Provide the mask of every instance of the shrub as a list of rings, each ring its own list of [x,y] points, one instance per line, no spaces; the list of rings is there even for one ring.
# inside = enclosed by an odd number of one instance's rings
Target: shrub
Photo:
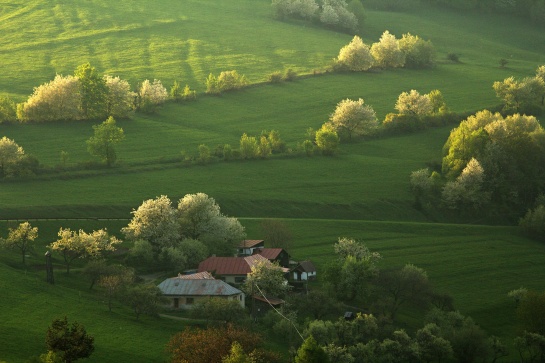
[[[370,69],[373,65],[374,59],[370,52],[370,47],[363,43],[362,39],[358,36],[354,36],[351,42],[340,50],[339,54],[335,61],[335,65],[340,68],[337,70],[364,71]]]
[[[314,152],[314,143],[310,140],[306,140],[304,141],[303,142],[302,147],[307,157],[308,156],[312,156]]]
[[[447,60],[449,60],[455,63],[460,63],[460,62],[458,54],[454,53],[448,53],[447,56]]]
[[[211,158],[211,153],[209,147],[204,144],[202,144],[198,146],[199,156],[198,161],[202,164],[206,164],[210,162]]]
[[[17,119],[16,110],[16,106],[14,102],[8,97],[4,96],[0,96],[0,124],[8,122],[15,122]]]
[[[283,80],[286,81],[292,81],[296,79],[297,78],[297,74],[293,69],[289,68],[284,72]]]
[[[244,159],[252,159],[257,157],[259,153],[259,149],[257,141],[255,137],[251,137],[244,133],[241,138],[240,141],[240,156]]]
[[[533,238],[540,240],[545,240],[545,205],[540,205],[532,210],[528,210],[524,217],[519,220],[519,225],[525,234]]]
[[[283,80],[283,76],[281,72],[280,71],[276,71],[268,75],[268,81],[272,83],[279,83]]]
[[[143,112],[148,113],[152,113],[156,111],[157,106],[165,102],[168,98],[168,93],[166,89],[162,84],[160,80],[154,79],[154,81],[145,80],[142,84],[140,88],[139,94],[140,100],[139,109]]]
[[[409,33],[403,35],[399,42],[400,48],[405,55],[405,67],[410,68],[431,68],[435,63],[435,51],[433,45],[430,41],[425,41],[418,36],[414,36]]]

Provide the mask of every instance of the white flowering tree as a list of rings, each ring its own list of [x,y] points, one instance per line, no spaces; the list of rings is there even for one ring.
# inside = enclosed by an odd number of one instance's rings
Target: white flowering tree
[[[364,100],[360,98],[361,99],[355,100],[346,99],[339,102],[335,110],[330,116],[328,124],[339,134],[348,136],[348,140],[352,140],[352,136],[360,136],[372,134],[378,126],[378,123],[375,112],[371,106],[364,104]]]
[[[127,118],[134,107],[134,101],[137,94],[131,90],[129,82],[118,77],[114,77],[107,75],[104,78],[107,89],[106,104],[106,111],[108,116],[112,116],[116,118]]]
[[[15,164],[23,158],[24,154],[23,148],[18,145],[15,141],[4,136],[0,140],[0,177],[5,177],[7,168],[12,165]]]
[[[423,116],[431,114],[433,111],[433,106],[428,95],[421,95],[417,90],[412,90],[409,92],[404,92],[400,94],[396,103],[395,108],[400,114],[404,115],[408,115]]]
[[[180,239],[179,224],[176,218],[176,212],[167,196],[163,195],[154,199],[149,199],[143,202],[137,209],[132,211],[133,217],[127,227],[122,228],[122,232],[127,240],[144,240],[150,243],[154,251],[158,251],[161,247],[172,246]]]
[[[54,80],[36,87],[33,93],[26,102],[18,105],[17,112],[17,116],[20,121],[25,122],[29,121],[40,122],[63,120],[76,120],[82,117],[80,108],[81,102],[81,98],[79,90],[79,83],[78,78],[71,76],[66,76],[56,75]]]
[[[33,251],[33,244],[34,240],[38,237],[38,227],[32,227],[29,222],[24,222],[14,229],[9,227],[8,237],[5,239],[0,239],[1,244],[6,248],[14,249],[18,249],[22,254],[22,261],[24,265],[26,262],[26,253]]]
[[[142,84],[139,91],[140,103],[140,109],[145,112],[154,112],[157,106],[163,104],[168,98],[168,93],[167,89],[163,86],[160,80],[154,79],[154,81],[145,80]]]
[[[337,58],[335,61],[338,65],[351,71],[365,71],[369,69],[373,66],[374,60],[373,56],[371,54],[369,46],[363,43],[362,39],[356,35],[349,44],[345,46],[341,49]]]
[[[382,35],[378,43],[374,43],[371,47],[371,53],[374,58],[376,65],[382,68],[390,68],[403,67],[405,62],[405,56],[403,52],[400,48],[399,43],[395,36],[391,34],[386,30]]]
[[[65,262],[67,274],[69,274],[71,265],[73,261],[79,258],[96,258],[100,257],[106,252],[115,251],[116,247],[121,241],[114,237],[107,234],[106,230],[93,231],[89,234],[82,230],[72,232],[69,228],[65,229],[61,228],[58,234],[59,239],[48,246],[53,250],[59,252],[62,256]]]

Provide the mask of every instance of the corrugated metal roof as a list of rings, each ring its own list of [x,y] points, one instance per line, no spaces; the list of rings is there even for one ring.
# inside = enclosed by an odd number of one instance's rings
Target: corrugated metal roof
[[[221,280],[199,279],[181,279],[176,277],[174,278],[168,278],[158,285],[164,295],[183,296],[229,296],[239,294],[243,292],[228,284]]]
[[[205,271],[202,272],[201,272],[185,275],[179,274],[177,278],[182,279],[188,280],[191,279],[214,279],[214,278],[209,272]]]

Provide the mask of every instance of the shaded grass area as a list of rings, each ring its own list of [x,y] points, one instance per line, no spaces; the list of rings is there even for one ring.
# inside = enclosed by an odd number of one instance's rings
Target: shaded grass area
[[[383,257],[378,266],[382,269],[399,268],[410,262],[426,270],[431,281],[438,291],[450,294],[454,299],[455,307],[463,314],[471,317],[489,333],[501,337],[509,348],[518,331],[514,303],[507,295],[509,291],[523,286],[531,290],[542,291],[545,275],[542,267],[545,262],[545,245],[522,237],[517,227],[496,227],[473,225],[355,221],[290,219],[285,221],[293,233],[294,237],[290,252],[296,260],[310,259],[317,264],[319,272],[333,257],[333,244],[341,237],[350,237],[362,241],[373,251],[379,252]],[[242,223],[247,227],[249,238],[261,238],[259,227],[260,220],[243,219]],[[404,319],[410,319],[411,311],[403,308]]]
[[[337,157],[304,157],[215,163],[205,166],[183,167],[179,164],[152,171],[89,175],[84,178],[4,182],[1,189],[3,218],[42,218],[107,217],[130,218],[129,212],[140,205],[143,200],[166,194],[174,201],[189,193],[204,192],[217,200],[225,213],[236,216],[258,216],[332,218],[401,219],[422,218],[411,208],[412,200],[408,187],[408,178],[411,171],[425,166],[425,162],[440,159],[437,151],[448,133],[449,128],[433,129],[427,134],[414,134],[382,139],[371,140],[365,143],[348,145]]]

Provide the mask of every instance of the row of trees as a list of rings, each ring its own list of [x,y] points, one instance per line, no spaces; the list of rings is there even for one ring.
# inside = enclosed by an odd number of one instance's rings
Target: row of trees
[[[352,0],[348,2],[344,0],[272,0],[272,5],[275,16],[279,19],[293,18],[300,19],[336,29],[353,32],[357,31],[362,25],[365,18],[365,12],[363,6],[359,0]]]
[[[395,35],[386,30],[382,35],[379,41],[370,46],[364,43],[362,39],[358,36],[354,36],[351,42],[340,50],[338,57],[334,61],[334,69],[338,70],[357,71],[366,71],[372,68],[378,68],[382,69],[403,67],[410,68],[427,68],[432,67],[435,63],[435,53],[433,44],[409,33],[403,34],[401,39],[396,39]]]
[[[108,117],[125,118],[129,117],[132,111],[137,110],[148,113],[155,112],[156,108],[170,98],[176,101],[195,99],[196,93],[187,85],[182,89],[178,82],[174,83],[169,93],[159,80],[144,80],[140,85],[137,90],[133,91],[128,81],[108,75],[102,75],[88,63],[78,66],[73,75],[68,76],[56,75],[54,79],[35,88],[33,93],[24,103],[16,104],[7,97],[0,97],[0,122],[42,122],[72,120],[88,120],[103,119]]]

